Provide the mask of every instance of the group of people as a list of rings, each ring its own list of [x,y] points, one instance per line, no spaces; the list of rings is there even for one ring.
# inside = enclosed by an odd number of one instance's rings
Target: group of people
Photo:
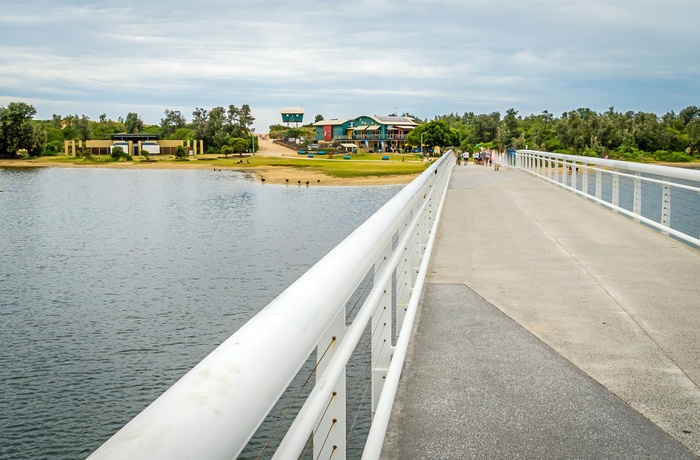
[[[472,153],[472,159],[475,165],[480,165],[487,166],[494,165],[495,170],[499,170],[500,163],[497,161],[496,156],[498,152],[487,149],[482,149],[481,151]],[[459,152],[457,155],[457,164],[460,165],[464,164],[468,166],[469,156],[469,152]]]

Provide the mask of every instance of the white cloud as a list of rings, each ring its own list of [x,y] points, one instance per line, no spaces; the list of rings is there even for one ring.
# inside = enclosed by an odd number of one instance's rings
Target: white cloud
[[[428,119],[437,114],[472,110],[481,113],[516,108],[521,114],[549,109],[553,113],[585,106],[601,111],[612,105],[634,110],[661,111],[695,105],[700,88],[700,32],[694,23],[700,15],[698,0],[622,0],[612,3],[601,0],[529,0],[439,0],[433,1],[361,0],[350,4],[304,0],[258,2],[253,0],[229,1],[204,0],[196,4],[180,0],[141,2],[126,0],[119,2],[69,0],[59,3],[37,0],[27,0],[6,5],[0,20],[0,100],[35,101],[39,117],[50,117],[51,113],[85,113],[95,119],[102,112],[114,118],[139,109],[147,122],[157,123],[167,107],[189,115],[194,108],[250,104],[260,133],[279,120],[279,106],[299,105],[330,118],[406,111]]]

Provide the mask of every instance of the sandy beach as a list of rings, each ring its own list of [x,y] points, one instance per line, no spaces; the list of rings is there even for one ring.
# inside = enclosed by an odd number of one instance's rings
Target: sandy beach
[[[274,184],[304,186],[367,186],[378,185],[407,184],[418,175],[372,176],[349,178],[340,178],[327,175],[307,168],[256,166],[248,166],[244,164],[220,167],[210,164],[206,161],[191,160],[187,161],[148,161],[136,160],[127,162],[89,163],[84,164],[74,163],[63,163],[49,160],[33,159],[26,160],[0,159],[0,167],[52,167],[87,168],[144,169],[199,169],[237,171],[249,173],[255,180],[264,184]],[[259,149],[255,155],[291,158],[299,158],[298,154],[290,149],[275,144],[267,140],[259,138]]]

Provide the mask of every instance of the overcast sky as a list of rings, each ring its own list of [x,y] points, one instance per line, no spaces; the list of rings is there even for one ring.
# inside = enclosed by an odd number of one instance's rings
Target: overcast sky
[[[95,120],[104,112],[111,120],[136,111],[147,124],[159,123],[165,109],[179,110],[190,120],[194,108],[250,104],[258,133],[266,133],[270,124],[281,122],[280,107],[303,106],[306,123],[321,113],[326,119],[408,112],[423,119],[449,113],[505,111],[513,107],[523,116],[547,110],[555,115],[584,106],[602,113],[613,105],[617,111],[677,112],[690,105],[700,105],[700,0],[357,0],[353,2],[298,0],[202,0],[80,1],[0,0],[0,105],[19,100],[35,105],[38,119],[48,119],[53,114],[84,114]]]

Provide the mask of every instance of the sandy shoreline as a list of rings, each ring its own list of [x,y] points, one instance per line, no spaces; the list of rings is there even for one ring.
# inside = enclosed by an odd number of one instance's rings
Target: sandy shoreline
[[[34,167],[104,168],[127,169],[196,169],[230,171],[237,171],[250,174],[258,183],[304,186],[321,186],[361,186],[407,184],[413,180],[419,174],[383,176],[369,176],[350,178],[341,178],[330,176],[308,168],[297,168],[286,166],[248,166],[244,164],[232,166],[217,166],[205,161],[192,160],[188,161],[153,161],[149,162],[138,160],[127,162],[89,163],[85,164],[75,163],[61,163],[53,161],[31,160],[0,159],[0,168],[15,167],[21,168]],[[295,151],[271,142],[268,138],[260,137],[257,155],[277,157],[300,158]]]
[[[243,166],[227,167],[219,167],[200,161],[166,162],[159,161],[147,162],[143,161],[77,164],[73,163],[60,163],[51,161],[31,160],[8,160],[2,159],[0,163],[0,168],[32,168],[51,167],[74,168],[146,169],[186,169],[228,171],[237,171],[251,174],[256,181],[266,184],[271,184],[313,186],[359,186],[407,184],[418,175],[371,176],[351,178],[338,178],[305,168],[298,168],[282,166],[276,167],[247,167]]]

